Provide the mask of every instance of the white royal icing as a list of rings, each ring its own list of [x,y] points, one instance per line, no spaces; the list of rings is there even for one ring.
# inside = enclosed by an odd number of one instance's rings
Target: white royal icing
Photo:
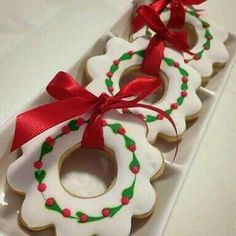
[[[159,171],[163,164],[163,159],[161,153],[155,148],[149,144],[145,137],[146,133],[146,127],[144,123],[130,114],[121,114],[115,111],[111,111],[104,115],[104,118],[108,124],[120,123],[126,129],[126,135],[134,140],[136,144],[136,151],[134,152],[140,164],[140,169],[139,173],[135,175],[129,168],[132,158],[133,153],[125,147],[124,137],[120,134],[114,134],[112,130],[107,126],[103,127],[105,144],[109,148],[114,151],[118,168],[116,181],[110,190],[103,195],[94,198],[86,199],[76,197],[69,194],[62,186],[60,182],[58,166],[63,153],[71,147],[80,142],[86,125],[85,123],[78,131],[72,131],[64,136],[57,139],[52,151],[48,153],[43,157],[41,170],[46,170],[46,176],[43,181],[47,187],[43,194],[37,190],[38,184],[34,176],[35,169],[34,163],[38,160],[42,144],[48,136],[55,137],[61,132],[62,127],[69,123],[67,121],[48,130],[30,141],[23,146],[23,155],[9,166],[7,174],[7,179],[10,186],[17,191],[26,194],[21,211],[22,219],[29,228],[37,230],[54,224],[57,236],[72,236],[79,235],[88,236],[95,235],[110,236],[111,234],[115,236],[129,236],[131,228],[131,217],[145,214],[151,211],[154,206],[156,199],[155,191],[150,183],[150,179]],[[83,223],[78,223],[76,219],[68,218],[64,217],[61,213],[47,209],[45,206],[45,200],[53,196],[61,209],[67,208],[71,210],[71,215],[75,215],[78,210],[90,216],[101,216],[101,210],[105,207],[113,207],[121,204],[121,195],[123,190],[132,184],[136,175],[136,181],[134,189],[134,194],[128,205],[124,205],[113,217],[108,217],[98,221]],[[89,116],[82,115],[83,119]]]
[[[203,46],[206,42],[205,34],[206,30],[202,25],[203,21],[210,25],[208,29],[211,36],[212,36],[212,40],[210,40],[210,49],[204,51],[200,60],[192,60],[187,63],[194,68],[199,72],[202,77],[206,78],[212,76],[213,72],[213,65],[218,63],[221,64],[225,64],[229,58],[229,54],[224,44],[228,37],[228,32],[222,27],[218,25],[211,23],[207,16],[206,12],[199,12],[200,16],[199,18],[187,12],[192,12],[197,11],[193,7],[189,6],[185,6],[186,11],[186,15],[185,22],[193,26],[196,32],[197,36],[197,42],[194,46],[190,51],[195,54],[199,53],[204,49]],[[170,11],[168,10],[162,12],[160,16],[163,22],[168,22],[170,18]],[[133,35],[134,40],[139,37],[146,35],[147,29],[145,27]],[[187,60],[191,59],[193,56],[189,55],[188,53],[184,53],[184,58]],[[147,30],[153,35],[155,33],[150,30]]]
[[[106,74],[113,62],[115,60],[121,57],[125,53],[131,50],[134,52],[141,50],[145,50],[149,42],[149,41],[143,38],[139,38],[131,43],[128,42],[123,39],[115,37],[109,40],[107,44],[106,55],[96,56],[89,59],[87,65],[87,71],[92,81],[87,87],[88,90],[97,95],[99,95],[103,92],[109,93],[105,81],[107,78]],[[179,134],[182,134],[186,128],[185,118],[191,116],[195,115],[201,110],[201,102],[196,94],[196,91],[199,87],[201,83],[201,78],[198,72],[186,64],[184,63],[182,55],[175,51],[169,48],[166,48],[164,53],[165,57],[172,59],[180,64],[178,65],[189,74],[187,83],[188,87],[187,92],[188,94],[181,105],[177,106],[179,107],[170,114],[175,123]],[[166,89],[166,93],[162,99],[152,105],[165,111],[170,108],[171,104],[176,103],[181,93],[182,80],[183,74],[182,76],[178,68],[168,65],[163,59],[160,69],[168,76],[168,85]],[[151,122],[147,122],[148,128],[148,135],[147,137],[150,142],[154,142],[159,132],[167,136],[175,137],[175,132],[172,126],[168,120],[164,118],[165,119]],[[120,61],[118,70],[114,73],[112,77],[114,92],[115,95],[120,89],[119,82],[124,71],[128,68],[135,65],[141,65],[143,58],[135,54],[130,60]],[[150,115],[156,117],[157,115],[155,112],[141,108],[131,109],[134,112],[145,116]],[[142,103],[148,104],[146,101]]]

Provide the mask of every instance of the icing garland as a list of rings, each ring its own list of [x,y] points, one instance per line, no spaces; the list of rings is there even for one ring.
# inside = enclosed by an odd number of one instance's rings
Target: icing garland
[[[185,8],[186,13],[194,17],[200,21],[205,32],[204,36],[206,40],[202,46],[203,46],[202,50],[201,50],[197,53],[194,54],[190,59],[186,59],[185,62],[186,63],[188,63],[193,60],[200,60],[202,57],[205,51],[210,49],[211,45],[211,41],[213,38],[213,37],[209,30],[210,26],[211,25],[207,22],[201,19],[200,14],[196,11],[198,10],[193,9],[189,10]],[[170,9],[171,8],[167,7],[162,11],[165,12],[166,12],[170,10]],[[151,34],[149,30],[148,34]]]
[[[173,67],[174,67],[180,71],[178,72],[182,75],[181,91],[180,95],[175,102],[171,104],[169,109],[165,110],[166,114],[170,115],[173,111],[178,109],[178,107],[182,105],[184,101],[185,97],[187,97],[188,93],[187,94],[188,86],[188,78],[189,74],[186,70],[182,68],[178,62],[170,58],[164,56],[163,60],[168,66]],[[142,57],[144,57],[145,50],[141,50],[137,51],[129,51],[125,53],[118,59],[113,61],[113,63],[109,70],[106,74],[107,77],[105,81],[106,86],[109,92],[113,97],[113,93],[114,91],[112,78],[114,73],[119,69],[119,63],[126,60],[130,60],[135,55]],[[163,120],[164,117],[160,114],[156,115],[158,116],[148,115],[146,117],[142,117],[145,121],[145,122],[149,123],[154,122],[158,120]],[[142,114],[139,115],[142,116]]]
[[[37,188],[40,193],[45,200],[45,205],[46,209],[57,212],[66,218],[70,218],[75,220],[79,223],[84,223],[98,221],[102,220],[108,217],[112,217],[116,215],[124,206],[128,205],[131,199],[133,198],[136,181],[136,176],[139,172],[141,167],[135,153],[136,149],[135,141],[126,135],[126,131],[121,124],[117,123],[109,124],[104,120],[102,125],[109,127],[115,135],[119,134],[123,137],[126,148],[131,152],[132,156],[132,160],[129,165],[129,169],[134,175],[134,179],[131,185],[122,191],[120,204],[114,207],[104,207],[101,211],[101,216],[90,216],[83,212],[77,211],[74,215],[69,208],[62,208],[56,200],[56,198],[52,197],[47,198],[45,193],[47,186],[44,181],[47,174],[45,170],[43,170],[43,161],[47,154],[53,151],[53,148],[56,143],[56,140],[63,137],[68,134],[72,131],[77,131],[83,124],[88,123],[88,119],[87,121],[81,118],[75,120],[71,120],[68,124],[62,128],[62,132],[55,137],[48,137],[42,145],[40,154],[38,160],[34,164],[35,171],[34,176],[38,184]]]

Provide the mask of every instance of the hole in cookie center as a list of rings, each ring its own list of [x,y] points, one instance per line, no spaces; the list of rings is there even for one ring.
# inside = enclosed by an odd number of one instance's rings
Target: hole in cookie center
[[[84,198],[90,198],[99,196],[103,194],[109,190],[112,186],[116,179],[117,171],[114,154],[109,151],[102,151],[94,149],[90,149],[74,148],[72,146],[72,150],[68,150],[62,157],[59,172],[60,170],[60,181],[63,187],[67,192],[73,196]]]
[[[153,78],[153,77],[141,73],[139,64],[138,66],[133,66],[126,69],[123,73],[120,79],[119,84],[120,88],[122,88],[130,82],[134,80],[139,76],[143,76]],[[144,97],[144,101],[150,104],[153,104],[158,102],[164,97],[165,93],[165,89],[167,86],[167,76],[161,70],[160,75],[160,77],[163,83],[162,84],[159,89],[145,98]]]

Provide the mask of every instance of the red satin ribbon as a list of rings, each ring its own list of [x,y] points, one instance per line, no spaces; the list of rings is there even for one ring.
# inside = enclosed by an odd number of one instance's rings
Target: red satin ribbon
[[[147,6],[141,6],[138,10],[138,14],[142,17],[143,21],[156,33],[152,38],[145,52],[145,56],[141,68],[142,72],[148,74],[155,76],[159,73],[161,62],[164,56],[164,52],[166,44],[169,44],[177,50],[181,52],[186,51],[187,53],[189,48],[188,44],[186,32],[173,32],[167,29],[167,28],[161,20],[154,10]]]
[[[207,0],[156,0],[148,6],[153,10],[159,15],[162,10],[170,3],[170,8],[171,14],[170,19],[168,23],[168,27],[173,28],[182,28],[184,24],[185,20],[186,14],[184,6],[187,5],[197,5],[201,4]],[[136,14],[133,19],[132,21],[133,31],[134,33],[138,31],[145,26],[145,23],[142,18],[139,14]]]
[[[81,147],[92,148],[104,149],[104,143],[102,123],[102,116],[111,109],[120,109],[140,107],[154,111],[163,115],[172,125],[176,133],[177,141],[178,139],[177,130],[174,122],[170,116],[160,109],[147,105],[139,103],[140,101],[160,87],[162,81],[158,78],[151,79],[153,78],[140,77],[131,82],[119,91],[115,96],[111,97],[103,92],[99,97],[94,95],[81,86],[68,74],[64,72],[59,72],[49,84],[47,87],[47,92],[58,101],[41,106],[33,109],[21,114],[17,117],[16,124],[15,134],[12,146],[12,151],[18,148],[33,138],[52,127],[65,121],[79,116],[80,115],[88,112],[92,112],[92,115],[83,135]],[[176,152],[177,154],[178,146],[177,144]]]

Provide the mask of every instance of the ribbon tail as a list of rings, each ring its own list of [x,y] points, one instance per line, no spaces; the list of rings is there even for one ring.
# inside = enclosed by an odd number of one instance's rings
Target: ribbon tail
[[[84,148],[90,148],[104,150],[104,145],[103,126],[103,122],[101,113],[100,115],[95,114],[90,120],[90,121],[84,132],[83,137],[81,143],[81,147]]]
[[[160,39],[156,36],[154,36],[151,40],[146,50],[145,49],[145,54],[141,67],[141,72],[149,75],[156,76],[159,74],[159,70],[163,57],[164,57],[165,43]]]
[[[182,28],[185,22],[186,12],[185,14],[185,9],[183,3],[182,3],[177,0],[173,0],[171,3],[170,9],[171,13],[170,19],[168,23],[168,27],[171,28]]]
[[[96,100],[90,100],[86,102],[81,106],[81,102],[79,98],[71,98],[69,99],[63,100],[48,104],[42,106],[31,110],[21,114],[17,116],[15,131],[14,137],[12,145],[11,151],[13,151],[26,143],[30,140],[49,129],[63,122],[76,117],[93,109],[96,105]]]

